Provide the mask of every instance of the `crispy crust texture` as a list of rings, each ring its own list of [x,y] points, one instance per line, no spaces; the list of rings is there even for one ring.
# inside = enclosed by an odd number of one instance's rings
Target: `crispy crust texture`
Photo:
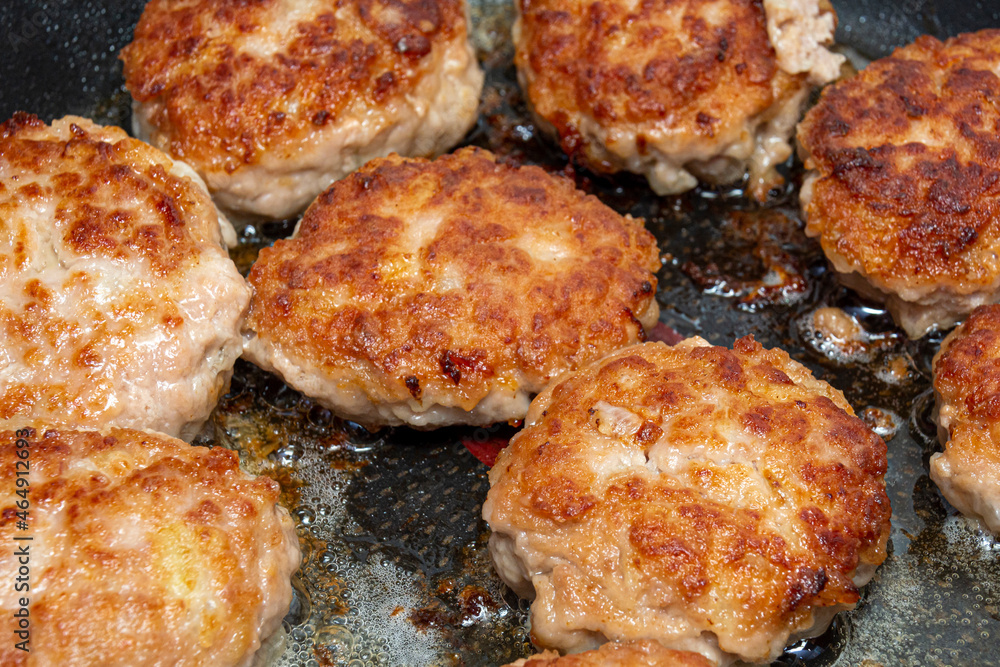
[[[991,305],[977,308],[965,322],[946,338],[934,360],[934,386],[937,396],[937,420],[944,452],[934,454],[930,461],[930,475],[949,502],[965,514],[981,520],[992,531],[1000,534],[1000,305]]]
[[[677,650],[696,650],[720,663],[735,657],[753,662],[774,659],[791,637],[829,620],[831,612],[855,605],[860,587],[886,557],[890,507],[885,490],[886,444],[856,417],[842,395],[779,350],[766,350],[749,337],[738,340],[733,350],[711,346],[696,337],[676,346],[651,342],[617,351],[551,386],[533,401],[524,427],[500,455],[490,474],[491,488],[482,513],[492,529],[491,549],[498,572],[520,595],[533,596],[532,637],[539,646],[575,651],[605,640],[652,639]]]
[[[433,161],[391,157],[375,160],[326,191],[306,213],[294,236],[262,251],[248,278],[255,291],[248,322],[247,356],[341,414],[370,425],[409,423],[418,426],[437,409],[449,411],[441,420],[486,423],[524,417],[528,394],[536,393],[557,376],[607,352],[642,339],[659,315],[654,296],[659,259],[656,242],[639,220],[621,216],[597,200],[576,190],[571,182],[534,167],[516,167],[498,163],[490,152],[469,148]],[[522,398],[500,409],[470,414],[482,402],[501,396]]]
[[[557,652],[547,651],[529,658],[518,660],[505,667],[713,667],[713,663],[698,653],[674,651],[663,647],[656,642],[650,641],[637,641],[620,643],[610,642],[595,650],[561,657]]]
[[[0,127],[0,333],[0,420],[44,420],[48,423],[99,428],[109,425],[155,429],[173,435],[193,436],[227,386],[233,365],[241,350],[240,328],[250,297],[249,290],[221,243],[224,233],[232,238],[232,227],[216,210],[199,178],[185,165],[111,127],[100,127],[85,119],[68,116],[48,126],[33,116],[18,114]]]
[[[778,114],[790,113],[794,118],[780,131],[782,142],[789,138],[808,89],[808,73],[787,73],[779,67],[769,38],[764,6],[757,0],[691,0],[687,2],[559,0],[518,0],[519,16],[514,27],[517,73],[541,126],[557,136],[566,155],[598,172],[632,171],[645,174],[660,194],[684,191],[697,183],[688,170],[714,183],[741,179],[755,150],[754,133]],[[786,142],[784,156],[767,165],[770,170],[791,154]]]
[[[301,211],[329,183],[359,166],[354,155],[366,149],[356,141],[376,144],[385,152],[411,149],[422,155],[445,150],[458,141],[474,121],[482,76],[468,41],[463,0],[364,0],[348,3],[325,0],[192,1],[154,0],[147,5],[130,44],[122,52],[126,85],[138,103],[137,115],[152,144],[195,165],[224,205],[276,217]],[[322,174],[327,182],[283,205],[254,197],[249,187],[305,188],[294,179],[296,171],[312,187]],[[432,136],[412,139],[408,120],[435,117],[445,104],[462,113],[446,127],[430,121]],[[399,123],[408,127],[406,138],[393,133]],[[236,171],[252,181],[244,184]],[[255,180],[263,173],[271,180]]]
[[[808,234],[819,237],[825,252],[841,274],[857,273],[897,311],[907,303],[926,308],[956,304],[935,321],[906,327],[911,336],[919,336],[935,324],[944,329],[980,304],[1000,299],[1000,112],[1000,29],[957,36],[943,43],[927,35],[871,64],[855,77],[827,88],[799,126],[798,137],[808,169],[816,170],[810,184],[802,189]]]
[[[292,598],[290,579],[299,562],[298,542],[289,514],[276,505],[278,485],[268,478],[252,478],[239,470],[237,456],[227,449],[195,447],[159,434],[115,429],[102,433],[39,429],[0,433],[0,538],[0,572],[13,583],[19,568],[18,546],[29,548],[30,593],[17,593],[11,585],[0,592],[3,633],[14,638],[19,597],[30,598],[31,653],[15,650],[12,640],[0,644],[0,663],[13,666],[56,665],[119,667],[161,664],[220,666],[248,665],[261,640],[278,628]],[[20,450],[29,452],[30,507],[27,530],[17,528],[16,466]],[[32,542],[15,542],[15,536],[31,535]]]

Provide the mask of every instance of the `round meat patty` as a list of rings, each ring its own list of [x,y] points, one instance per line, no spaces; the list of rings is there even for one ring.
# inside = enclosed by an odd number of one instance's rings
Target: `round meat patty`
[[[585,650],[607,640],[655,640],[670,649],[699,652],[717,663],[773,660],[792,637],[821,632],[836,611],[854,607],[861,587],[884,559],[891,511],[883,479],[886,468],[886,445],[852,411],[840,392],[820,381],[781,350],[766,350],[749,337],[738,340],[732,351],[692,337],[673,347],[653,342],[620,350],[551,385],[532,402],[524,429],[513,438],[490,472],[491,488],[482,511],[491,528],[490,549],[497,572],[521,597],[534,597],[531,609],[532,638],[538,646],[569,651]]]
[[[190,164],[204,177],[217,202],[226,209],[272,218],[284,218],[300,212],[326,187],[374,157],[396,152],[417,157],[443,153],[459,141],[475,122],[483,76],[467,38],[466,9],[463,0],[365,0],[343,3],[332,0],[266,0],[250,3],[167,0],[151,0],[138,23],[133,40],[122,52],[126,85],[135,100],[136,135]]]
[[[935,453],[930,460],[930,476],[950,503],[963,513],[980,520],[992,531],[1000,534],[1000,304],[977,308],[966,321],[945,339],[933,363],[935,389],[937,398],[936,415],[941,443],[945,448],[944,453]]]
[[[555,652],[547,651],[529,658],[515,661],[505,667],[713,667],[713,663],[698,653],[674,651],[665,648],[652,640],[620,643],[610,642],[594,650],[572,655],[562,656]]]
[[[194,447],[164,435],[121,429],[98,432],[57,431],[42,427],[0,433],[0,573],[9,584],[0,590],[0,612],[5,639],[0,645],[0,663],[9,666],[135,667],[159,665],[222,667],[249,665],[262,640],[278,628],[292,598],[290,578],[299,565],[298,541],[289,514],[276,504],[279,486],[268,478],[253,478],[239,470],[236,454],[223,448]],[[14,646],[21,598],[28,598],[30,653]],[[26,529],[17,514],[19,478],[30,484]],[[14,585],[20,566],[27,565],[29,589],[18,592]],[[19,464],[31,469],[27,477],[18,477]]]
[[[250,298],[249,290],[222,244],[224,236],[236,241],[231,225],[216,210],[199,178],[189,167],[128,136],[119,128],[98,126],[83,118],[67,117],[47,126],[35,117],[20,113],[0,127],[0,333],[0,420],[9,420],[7,427],[39,420],[56,425],[101,428],[107,425],[152,429],[176,436],[193,437],[227,387],[235,360],[242,351],[240,329]]]
[[[1000,107],[1000,29],[954,37],[943,43],[927,35],[868,66],[855,77],[827,88],[799,126],[798,137],[807,169],[814,170],[802,187],[801,198],[809,235],[819,237],[824,251],[845,284],[872,298],[885,301],[890,312],[910,337],[917,338],[936,328],[947,329],[979,305],[1000,301]]]
[[[490,152],[469,148],[433,161],[392,157],[376,160],[331,187],[308,209],[293,237],[262,251],[248,278],[255,291],[249,317],[245,354],[255,363],[282,376],[287,383],[341,415],[371,427],[403,424],[427,428],[456,423],[483,424],[523,418],[531,396],[559,375],[605,353],[643,338],[658,319],[655,272],[660,266],[656,242],[639,220],[619,215],[592,196],[585,196],[567,179],[551,175],[536,167],[516,167],[498,163]]]
[[[783,182],[775,168],[791,156],[789,141],[812,86],[837,78],[843,58],[827,50],[837,19],[828,0],[689,0],[681,2],[610,0],[517,0],[518,17],[514,25],[518,77],[541,128],[557,137],[563,150],[575,161],[603,174],[624,170],[644,175],[658,194],[674,194],[693,188],[699,179],[717,184],[735,182],[750,171],[749,190],[759,199],[765,199],[772,187]]]

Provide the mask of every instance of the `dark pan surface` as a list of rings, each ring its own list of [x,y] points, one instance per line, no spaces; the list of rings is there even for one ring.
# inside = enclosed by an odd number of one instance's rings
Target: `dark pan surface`
[[[927,476],[927,459],[937,449],[930,412],[930,360],[941,337],[908,342],[881,310],[836,286],[816,245],[804,237],[796,209],[794,169],[791,187],[766,210],[749,204],[738,191],[702,191],[681,197],[655,198],[637,178],[597,179],[578,172],[577,183],[620,211],[644,217],[668,259],[659,277],[663,323],[686,335],[699,334],[723,346],[750,332],[767,346],[782,346],[844,392],[856,409],[885,434],[889,445],[888,488],[894,511],[890,556],[866,590],[858,610],[842,615],[825,637],[793,647],[778,665],[1000,665],[1000,543],[969,525],[947,505]],[[200,441],[238,449],[246,469],[278,478],[284,489],[282,500],[297,519],[305,562],[296,582],[297,596],[285,625],[289,635],[280,665],[498,665],[530,653],[525,608],[493,575],[486,550],[487,528],[478,515],[488,487],[487,470],[462,443],[481,445],[509,438],[512,428],[449,429],[427,434],[400,429],[371,434],[342,421],[253,366],[239,361],[231,390]],[[128,127],[130,114],[117,57],[141,11],[141,3],[94,0],[36,3],[17,1],[0,5],[0,120],[24,109],[49,120],[72,112]],[[566,160],[536,137],[514,82],[508,33],[512,10],[506,2],[473,1],[476,44],[488,75],[480,123],[467,140],[515,159],[563,170]],[[863,58],[878,57],[924,33],[943,36],[1000,24],[1000,3],[930,0],[835,0],[840,17],[839,40]],[[815,338],[807,324],[812,311],[824,305],[837,305],[859,317],[870,334],[869,344],[846,355]],[[293,220],[246,229],[234,257],[245,272],[261,247],[291,232]],[[759,289],[768,269],[787,277],[779,288]]]

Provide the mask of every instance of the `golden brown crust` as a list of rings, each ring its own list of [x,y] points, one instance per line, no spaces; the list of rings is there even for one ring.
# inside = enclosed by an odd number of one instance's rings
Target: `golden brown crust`
[[[169,172],[174,164],[164,155],[129,137],[117,127],[99,127],[84,119],[69,117],[58,122],[59,129],[51,129],[35,116],[19,113],[0,126],[0,164],[7,178],[0,182],[0,212],[5,220],[14,220],[21,206],[46,205],[46,198],[57,197],[53,216],[67,250],[77,255],[98,256],[119,262],[142,261],[163,279],[180,272],[185,264],[192,262],[205,242],[220,243],[217,214],[206,194],[191,187],[190,183]],[[14,253],[3,261],[3,273],[23,269],[32,262],[30,230],[9,223],[13,236],[7,241]],[[31,178],[38,175],[50,178],[50,188]],[[142,215],[135,210],[141,208],[132,202],[141,202]]]
[[[992,531],[1000,532],[1000,399],[1000,306],[994,305],[977,308],[965,322],[946,338],[934,360],[934,385],[937,395],[937,418],[946,452],[933,455],[930,463],[931,475],[949,501],[964,513],[981,518]]]
[[[5,342],[0,357],[0,419],[44,419],[48,422],[100,428],[108,424],[160,430],[176,436],[203,422],[228,383],[228,375],[241,347],[239,329],[250,292],[221,244],[220,223],[232,232],[228,222],[220,218],[204,187],[190,169],[114,127],[100,127],[85,119],[70,116],[53,122],[51,128],[28,114],[18,114],[0,126],[0,313],[0,334]]]
[[[30,654],[15,649],[11,640],[0,645],[0,664],[9,665],[127,666],[173,664],[216,666],[246,664],[262,638],[278,626],[291,599],[290,575],[298,565],[298,544],[288,514],[276,507],[279,486],[268,478],[252,478],[239,470],[237,456],[227,449],[195,447],[162,435],[115,429],[100,433],[38,429],[0,433],[0,572],[13,583],[19,566],[16,548],[29,546],[30,591],[17,593],[11,584],[0,593],[4,633],[12,638],[19,596],[30,599]],[[18,527],[16,483],[20,451],[28,451],[30,491],[27,530]],[[32,536],[31,542],[15,541],[16,536]]]
[[[667,124],[676,131],[690,131],[708,137],[734,121],[741,126],[745,118],[768,108],[775,99],[771,80],[779,74],[767,36],[764,13],[759,1],[728,2],[721,23],[709,17],[720,12],[718,0],[694,0],[669,7],[654,2],[630,3],[581,1],[521,0],[522,38],[517,53],[518,66],[528,65],[534,73],[527,92],[537,112],[557,127],[563,149],[571,156],[586,148],[578,143],[571,118],[578,111],[605,123]]]
[[[618,351],[551,386],[534,400],[524,428],[501,454],[490,474],[491,489],[483,512],[493,531],[494,560],[506,580],[528,578],[537,595],[532,610],[533,635],[539,645],[569,649],[586,645],[592,635],[614,639],[655,639],[672,648],[690,648],[714,632],[721,650],[755,662],[777,656],[790,634],[810,628],[817,608],[851,606],[859,599],[853,578],[863,581],[884,558],[891,511],[883,480],[886,468],[886,445],[855,416],[841,394],[778,350],[768,350],[746,337],[729,350],[693,338],[674,347],[652,342]]]
[[[734,180],[742,176],[753,148],[753,133],[770,112],[783,113],[785,101],[797,113],[802,92],[807,88],[807,74],[789,74],[779,69],[768,36],[765,13],[760,0],[692,0],[677,3],[577,0],[570,2],[547,0],[519,0],[520,17],[515,29],[517,51],[515,61],[534,112],[557,134],[561,147],[569,156],[597,171],[608,173],[624,169],[647,174],[655,190],[674,193],[694,186],[694,181],[680,168],[700,164],[701,177],[711,180]],[[742,168],[710,166],[705,162],[721,154],[738,162]],[[682,174],[667,175],[651,164],[658,159]]]
[[[393,157],[375,160],[326,191],[306,213],[294,237],[262,251],[248,278],[256,291],[248,321],[249,329],[283,354],[309,361],[317,375],[356,386],[374,403],[422,401],[470,410],[488,393],[497,389],[537,392],[555,375],[644,336],[640,320],[656,319],[654,271],[660,266],[656,242],[639,221],[619,215],[594,198],[577,191],[571,182],[533,167],[518,168],[498,163],[488,151],[465,149],[434,161]]]
[[[984,306],[973,312],[965,322],[946,339],[934,361],[934,387],[944,401],[954,406],[957,411],[955,418],[983,421],[984,426],[1000,418],[1000,306]]]
[[[454,39],[465,40],[466,25],[462,0],[363,0],[359,2],[262,0],[253,4],[236,0],[181,2],[174,0],[154,0],[146,6],[131,43],[122,52],[126,85],[136,100],[157,105],[151,122],[167,135],[169,153],[197,163],[200,169],[234,171],[242,165],[256,164],[271,147],[285,145],[338,120],[351,105],[361,102],[374,107],[406,96],[426,72],[429,52]]]
[[[564,656],[548,651],[513,663],[505,667],[713,667],[713,663],[703,656],[697,653],[667,649],[653,641],[620,642],[610,642],[595,650]]]
[[[900,292],[905,300],[916,301],[941,289],[961,296],[982,290],[995,291],[1000,283],[1000,260],[996,251],[1000,241],[1000,112],[995,103],[1000,93],[1000,29],[957,36],[944,43],[926,35],[869,66],[855,77],[827,88],[799,126],[798,139],[806,155],[806,166],[818,171],[805,211],[810,235],[816,235],[841,272],[857,271],[880,291]]]

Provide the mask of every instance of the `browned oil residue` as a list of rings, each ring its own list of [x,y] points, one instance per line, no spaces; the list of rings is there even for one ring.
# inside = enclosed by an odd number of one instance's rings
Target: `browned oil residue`
[[[445,577],[438,583],[436,591],[436,596],[443,596],[453,592],[457,584],[453,578],[449,577]]]
[[[700,288],[723,296],[738,297],[741,308],[752,310],[765,305],[792,303],[806,297],[809,287],[806,271],[809,252],[816,252],[815,244],[803,236],[800,223],[775,210],[754,211],[737,211],[730,214],[722,228],[722,244],[712,245],[700,262],[687,261],[681,269]]]
[[[454,619],[440,609],[428,607],[414,610],[410,613],[409,620],[414,626],[422,631],[446,627],[453,624]]]
[[[317,592],[322,598],[323,611],[333,616],[343,616],[349,613],[350,605],[345,596],[348,586],[342,578],[322,567],[321,562],[325,553],[330,546],[327,542],[308,531],[300,531],[299,536],[300,546],[302,550],[302,562],[300,572],[307,576],[313,585],[313,591]]]
[[[320,645],[314,648],[313,653],[314,656],[321,667],[335,667],[341,663],[338,660],[337,652],[326,646]]]
[[[329,465],[332,470],[342,471],[354,473],[361,471],[364,467],[368,465],[368,461],[349,460],[340,458],[333,458],[329,461]]]
[[[443,628],[468,625],[488,619],[489,614],[499,609],[497,602],[483,587],[476,585],[467,585],[453,598],[458,604],[447,604],[448,609],[458,608],[458,615],[435,606],[417,609],[410,613],[409,619],[417,628],[425,631],[431,628]],[[439,582],[436,593],[440,596],[449,596],[454,593],[455,583],[453,579],[447,578]]]
[[[291,508],[300,504],[301,500],[301,489],[304,485],[303,481],[295,477],[292,471],[286,468],[279,468],[267,473],[267,475],[279,483],[281,488],[280,503],[287,508]]]
[[[498,606],[496,602],[484,588],[476,585],[469,585],[464,588],[459,595],[461,606],[463,616],[461,620],[463,625],[481,619],[488,613],[497,610]]]

